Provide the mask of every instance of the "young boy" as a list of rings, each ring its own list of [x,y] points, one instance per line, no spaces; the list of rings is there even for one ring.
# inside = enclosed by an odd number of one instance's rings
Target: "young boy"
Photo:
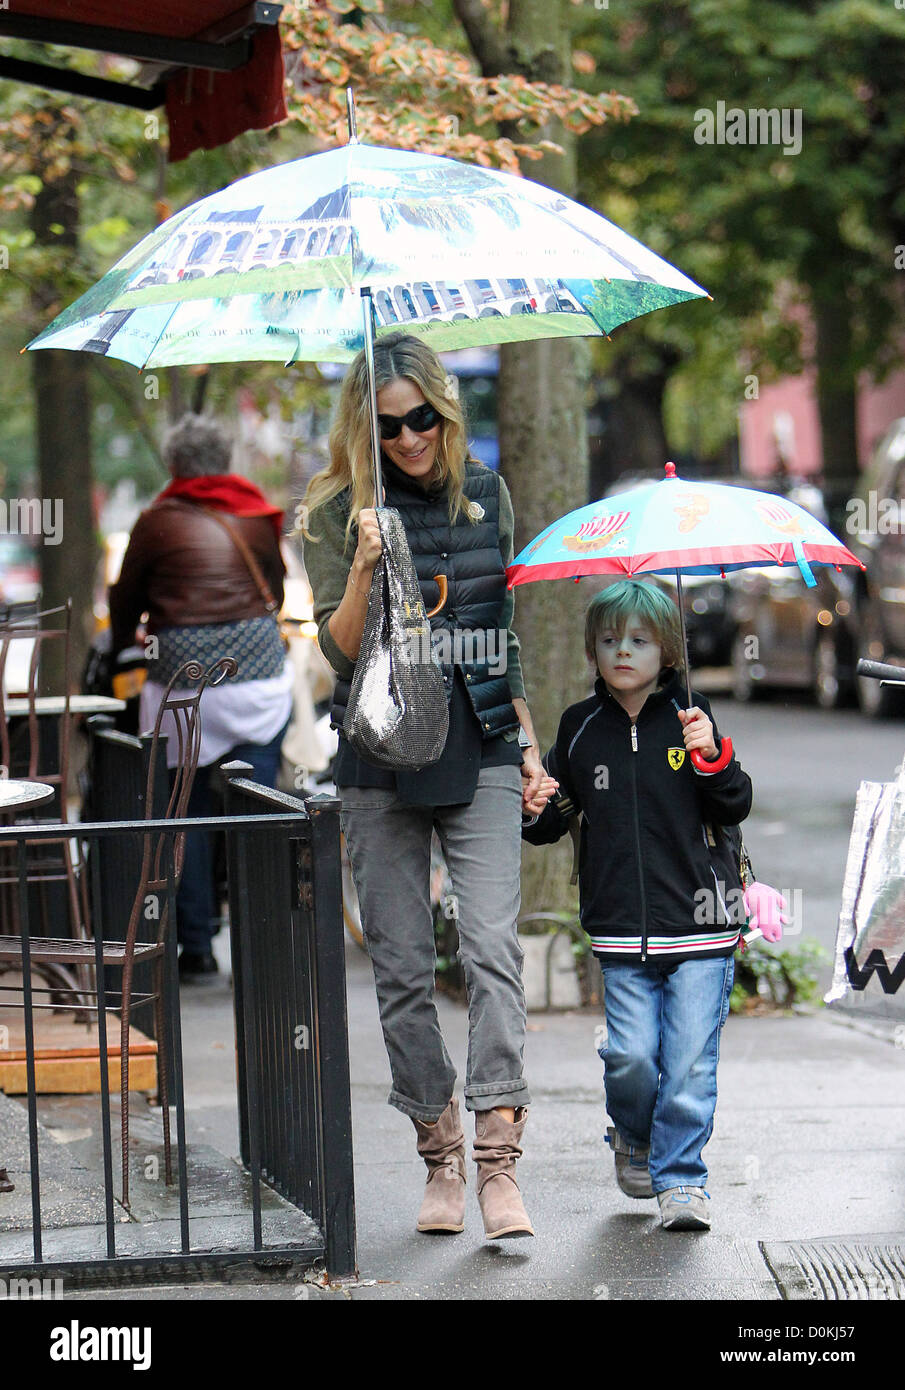
[[[727,1016],[742,915],[739,874],[726,838],[713,830],[718,825],[738,825],[751,810],[751,782],[734,757],[720,770],[699,772],[690,761],[692,749],[714,764],[720,762],[721,746],[706,700],[699,696],[690,710],[680,673],[681,643],[678,609],[668,596],[652,584],[631,580],[613,584],[594,597],[586,615],[585,650],[598,671],[594,695],[563,713],[556,742],[544,760],[548,775],[525,811],[535,818],[523,825],[523,837],[534,844],[558,841],[580,812],[579,882],[581,918],[604,976],[607,1039],[599,1050],[605,1064],[606,1108],[616,1128],[608,1130],[619,1187],[630,1197],[659,1199],[661,1223],[666,1229],[707,1229],[711,1220],[706,1167],[700,1155],[712,1132],[720,1032]]]

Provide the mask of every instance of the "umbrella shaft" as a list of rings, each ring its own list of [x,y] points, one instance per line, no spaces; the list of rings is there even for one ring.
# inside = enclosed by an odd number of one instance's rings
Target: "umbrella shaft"
[[[683,649],[688,707],[692,707],[692,699],[690,677],[690,666],[683,595],[680,570],[676,570],[677,592],[677,600],[679,611]]]
[[[383,489],[376,392],[375,369],[373,347],[373,324],[372,301],[370,289],[363,286],[361,290],[365,350],[368,382],[372,454],[375,484],[375,506],[379,507],[383,505]]]

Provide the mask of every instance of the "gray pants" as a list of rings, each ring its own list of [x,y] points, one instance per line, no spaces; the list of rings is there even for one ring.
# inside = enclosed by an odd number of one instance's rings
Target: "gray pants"
[[[470,1111],[527,1105],[530,1100],[522,1073],[526,1017],[521,971],[523,954],[515,932],[520,900],[521,815],[521,773],[516,766],[482,769],[472,803],[458,807],[411,807],[400,802],[396,792],[370,788],[340,787],[343,827],[360,902],[364,934],[374,970],[381,1021],[393,1079],[389,1102],[409,1116],[432,1122],[442,1114],[453,1094],[456,1076],[441,1035],[433,996],[436,956],[429,886],[431,833],[436,827],[458,902],[460,951],[468,994],[469,1036],[464,1103]]]

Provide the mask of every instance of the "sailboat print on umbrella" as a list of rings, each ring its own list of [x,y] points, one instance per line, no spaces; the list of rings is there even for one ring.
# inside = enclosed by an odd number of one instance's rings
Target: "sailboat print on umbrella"
[[[629,518],[629,511],[621,511],[615,514],[593,517],[584,521],[578,528],[575,534],[562,536],[562,544],[564,548],[579,553],[598,552],[608,548],[615,550],[621,548],[616,543]],[[626,538],[622,538],[623,546]]]

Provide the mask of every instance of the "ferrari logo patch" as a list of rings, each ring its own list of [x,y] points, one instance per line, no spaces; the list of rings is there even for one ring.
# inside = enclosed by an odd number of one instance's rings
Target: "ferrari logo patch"
[[[667,756],[669,764],[673,770],[678,771],[684,763],[686,752],[685,747],[679,748],[675,747],[667,749]]]

